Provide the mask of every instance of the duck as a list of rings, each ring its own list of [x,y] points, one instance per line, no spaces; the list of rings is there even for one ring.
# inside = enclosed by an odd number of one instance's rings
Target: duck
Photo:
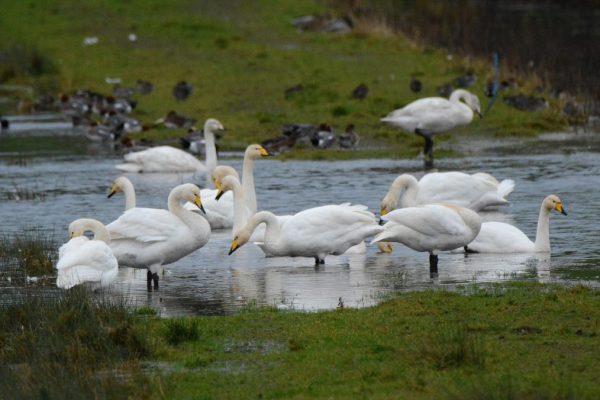
[[[424,146],[425,168],[433,168],[433,135],[446,132],[456,128],[465,126],[472,122],[474,112],[480,116],[482,116],[478,97],[467,90],[457,89],[452,92],[449,99],[438,97],[423,98],[410,103],[404,107],[393,111],[379,120],[389,125],[421,136],[424,140]]]
[[[456,171],[449,172],[437,172],[425,174],[420,180],[409,174],[402,174],[395,178],[388,191],[381,203],[381,214],[383,215],[395,209],[399,204],[401,208],[434,203],[446,203],[468,208],[478,212],[487,208],[501,206],[509,204],[507,198],[514,189],[515,183],[512,179],[506,179],[500,182],[490,174],[482,173],[468,174]]]
[[[394,210],[381,216],[383,221],[387,221],[383,226],[383,231],[376,236],[371,243],[384,242],[396,242],[401,243],[418,252],[429,252],[430,271],[437,272],[438,258],[436,252],[447,251],[466,246],[476,237],[480,230],[482,223],[481,218],[474,210],[449,204],[428,204],[420,206],[403,208]]]
[[[168,197],[168,210],[136,207],[129,209],[116,220],[107,226],[111,238],[110,247],[118,261],[119,266],[147,269],[147,285],[148,291],[159,290],[159,276],[163,270],[163,266],[175,262],[203,246],[208,242],[211,232],[210,225],[206,219],[197,213],[185,209],[181,203],[186,200],[192,202],[204,212],[201,200],[200,190],[196,185],[188,183],[174,187]]]
[[[350,248],[361,243],[367,238],[380,233],[383,229],[378,223],[373,213],[369,212],[366,206],[346,204],[328,205],[308,209],[295,214],[281,224],[276,215],[268,211],[260,211],[252,216],[244,227],[234,233],[233,240],[229,251],[229,255],[248,242],[257,227],[264,223],[266,227],[263,243],[259,245],[265,253],[275,256],[304,257],[310,257],[315,259],[315,265],[324,264],[326,255],[341,255]]]
[[[356,147],[360,141],[360,136],[353,130],[355,129],[354,124],[348,124],[346,127],[345,132],[339,135],[338,141],[340,148],[351,149]]]
[[[204,133],[206,141],[206,159],[204,164],[192,155],[182,150],[169,146],[158,146],[143,151],[133,152],[123,155],[126,163],[117,165],[116,169],[126,172],[135,172],[139,173],[146,172],[206,172],[208,180],[212,171],[217,165],[217,157],[215,143],[215,133],[225,130],[223,126],[217,119],[210,118],[206,120],[204,127]]]
[[[158,119],[153,123],[156,125],[163,124],[167,129],[187,128],[189,129],[195,126],[197,120],[178,114],[175,110],[171,110],[163,117]]]
[[[58,274],[56,284],[59,288],[66,289],[82,284],[89,284],[95,288],[106,288],[116,279],[118,272],[118,262],[109,245],[111,239],[107,228],[98,220],[87,218],[82,218],[71,222],[68,229],[70,240],[59,248],[59,257],[56,267]],[[83,234],[90,230],[93,234],[93,240],[89,239]]]
[[[177,101],[184,101],[192,94],[193,90],[193,86],[185,81],[179,81],[173,88],[172,93],[174,97]]]
[[[526,234],[516,227],[510,224],[499,222],[484,222],[479,233],[471,243],[464,249],[466,252],[479,253],[547,253],[551,252],[549,229],[549,221],[551,212],[555,211],[563,215],[567,215],[561,200],[557,195],[552,194],[544,198],[541,205],[538,219],[537,230],[535,241],[531,241]]]

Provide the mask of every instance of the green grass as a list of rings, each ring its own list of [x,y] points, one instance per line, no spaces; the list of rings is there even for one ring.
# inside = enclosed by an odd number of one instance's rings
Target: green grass
[[[354,398],[387,399],[407,398],[412,399],[595,399],[600,393],[600,384],[597,380],[600,312],[600,292],[581,286],[569,288],[531,283],[511,283],[479,287],[468,286],[458,292],[428,291],[398,295],[375,307],[312,313],[281,311],[270,308],[251,307],[234,316],[161,319],[147,309],[131,310],[126,302],[105,300],[80,288],[43,297],[27,295],[14,296],[11,304],[0,306],[0,388],[5,398],[63,398],[276,399],[341,399]]]
[[[24,273],[23,280],[26,276],[30,276],[54,275],[54,263],[56,262],[58,254],[57,252],[58,244],[53,234],[39,230],[32,230],[10,235],[4,235],[0,237],[0,272],[6,272],[12,270]]]
[[[154,353],[169,372],[165,391],[169,398],[299,398],[362,398],[377,399],[400,398],[460,398],[479,399],[534,398],[551,399],[574,398],[596,398],[600,392],[596,372],[600,364],[597,353],[600,313],[600,293],[584,287],[563,288],[532,284],[512,284],[468,291],[469,295],[440,291],[405,294],[372,308],[313,313],[282,312],[269,309],[250,310],[235,316],[197,318],[197,339],[169,344],[168,337],[161,336]],[[154,319],[147,323],[152,335],[156,336],[174,322]]]
[[[448,60],[444,51],[419,47],[399,36],[391,36],[363,30],[344,36],[296,31],[289,21],[297,16],[329,12],[324,4],[307,0],[295,1],[262,0],[253,2],[180,0],[171,2],[132,0],[125,2],[109,0],[82,3],[69,0],[50,2],[33,1],[4,3],[0,21],[0,50],[11,55],[9,83],[31,84],[40,92],[59,89],[65,92],[86,88],[106,93],[112,88],[103,81],[107,77],[121,77],[125,86],[133,86],[138,78],[150,80],[156,87],[152,95],[139,97],[139,107],[135,115],[148,124],[172,109],[201,121],[209,117],[218,117],[230,130],[221,142],[222,149],[242,149],[248,144],[279,135],[283,123],[316,123],[327,122],[340,132],[348,123],[354,123],[362,138],[360,152],[325,152],[325,158],[414,157],[422,146],[420,138],[399,132],[380,123],[379,118],[392,110],[420,97],[435,95],[435,88],[468,70],[475,70],[479,80],[473,90],[481,96],[483,85],[492,74],[488,60]],[[542,112],[526,113],[511,109],[498,100],[489,116],[455,132],[457,136],[529,136],[543,131],[565,127],[565,120],[559,116],[557,104]],[[196,88],[188,102],[176,103],[170,92],[176,82],[186,79]],[[138,135],[153,139],[181,136],[183,132],[153,129]],[[363,81],[369,88],[369,96],[363,100],[352,100],[351,91]],[[418,74],[424,83],[423,92],[417,95],[410,92],[408,85],[413,74]],[[85,36],[98,36],[98,45],[85,47],[81,44]],[[305,89],[286,98],[284,90],[300,83]],[[287,157],[306,158],[305,150],[293,150]],[[135,32],[139,39],[134,45],[127,41],[128,32]]]
[[[70,398],[109,399],[150,398],[150,388],[159,386],[156,379],[152,386],[148,375],[143,375],[139,360],[149,354],[147,340],[139,324],[124,303],[95,299],[82,288],[77,288],[64,292],[56,292],[44,296],[29,294],[13,295],[10,306],[0,306],[0,390],[3,399],[66,399]]]

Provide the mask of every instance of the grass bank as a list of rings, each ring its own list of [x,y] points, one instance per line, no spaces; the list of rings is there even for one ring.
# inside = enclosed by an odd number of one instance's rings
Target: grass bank
[[[0,83],[34,85],[36,94],[68,92],[84,87],[108,94],[113,87],[105,82],[106,78],[121,78],[123,86],[134,86],[138,78],[154,83],[154,92],[147,96],[139,96],[139,106],[133,115],[148,124],[172,109],[201,121],[208,117],[218,117],[230,130],[221,142],[222,149],[242,149],[248,144],[279,135],[284,123],[329,123],[340,133],[348,123],[353,123],[362,138],[359,151],[313,153],[301,149],[288,155],[293,158],[324,158],[413,157],[421,150],[423,140],[380,124],[379,117],[420,97],[436,95],[436,88],[469,71],[478,75],[477,83],[471,89],[483,99],[483,87],[492,74],[489,60],[449,58],[445,51],[418,46],[402,37],[375,29],[358,27],[348,35],[296,31],[290,20],[302,15],[331,13],[325,2],[260,0],[251,2],[178,0],[170,2],[132,0],[125,2],[111,0],[83,3],[70,0],[49,2],[35,1],[6,3],[0,15],[0,52],[7,61],[0,74]],[[498,101],[489,116],[457,132],[456,136],[473,135],[486,137],[529,136],[540,132],[564,128],[566,123],[556,103],[543,111],[531,113],[513,109]],[[171,95],[172,86],[183,79],[194,85],[194,92],[187,101],[177,103]],[[162,139],[185,135],[182,131],[152,129],[140,135],[152,139]],[[351,93],[361,82],[369,87],[369,95],[363,100],[352,99]],[[410,91],[409,83],[414,75],[423,81],[423,91],[417,95]],[[82,46],[83,38],[93,36],[99,39],[95,46]],[[303,91],[286,96],[285,89],[302,84]],[[128,42],[127,35],[133,32],[139,37],[135,43]],[[534,83],[520,82],[525,90],[533,90]]]
[[[341,309],[329,312],[309,313],[279,311],[272,309],[249,309],[234,316],[161,319],[144,309],[133,312],[121,304],[93,301],[82,291],[66,292],[54,301],[40,301],[30,297],[17,304],[0,309],[3,322],[0,371],[4,392],[34,398],[60,398],[85,394],[95,398],[218,398],[222,399],[269,398],[387,399],[404,398],[484,399],[517,398],[565,399],[598,398],[600,385],[597,379],[600,311],[600,292],[583,287],[566,288],[538,284],[512,283],[481,288],[467,287],[460,293],[433,291],[404,294],[369,309]]]

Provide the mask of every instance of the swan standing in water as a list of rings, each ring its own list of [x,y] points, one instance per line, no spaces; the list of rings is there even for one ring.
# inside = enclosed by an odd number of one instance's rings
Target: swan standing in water
[[[568,215],[565,210],[559,197],[555,195],[549,195],[543,201],[540,209],[537,227],[535,242],[531,241],[523,232],[514,226],[506,223],[498,222],[486,222],[482,224],[480,232],[477,236],[468,246],[465,250],[469,252],[484,253],[525,253],[550,252],[549,221],[551,211],[553,210],[564,215]]]
[[[428,169],[433,166],[433,135],[443,133],[459,127],[466,126],[472,121],[474,112],[481,116],[480,103],[477,96],[463,89],[458,89],[452,92],[449,99],[438,97],[423,98],[415,101],[400,109],[393,111],[385,117],[380,120],[387,124],[418,135],[424,138],[424,149],[425,165]]]
[[[468,174],[460,172],[437,172],[424,175],[418,182],[414,176],[407,174],[402,174],[394,180],[381,203],[381,211],[382,215],[397,208],[398,204],[401,208],[434,203],[446,203],[468,208],[477,211],[490,207],[494,207],[508,204],[507,196],[514,190],[514,180],[506,179],[499,183],[493,176],[485,173]]]
[[[478,235],[482,224],[480,216],[475,212],[467,208],[444,204],[432,204],[422,206],[405,208],[394,210],[381,217],[387,222],[383,227],[383,231],[374,238],[372,243],[384,241],[401,243],[416,251],[423,252],[429,252],[430,272],[437,272],[438,257],[436,252],[451,250],[468,245]]]
[[[154,290],[158,290],[159,274],[163,271],[163,266],[174,262],[203,246],[207,243],[211,232],[210,226],[206,219],[194,212],[185,209],[181,204],[184,200],[192,202],[204,212],[201,200],[200,189],[194,184],[183,184],[172,189],[168,198],[168,210],[136,207],[128,210],[115,221],[107,226],[111,239],[110,246],[120,265],[135,268],[148,268],[147,279],[148,291],[152,290],[152,281],[154,285]]]
[[[69,241],[61,246],[59,250],[59,259],[56,266],[58,273],[56,284],[59,288],[68,289],[76,285],[87,283],[91,283],[95,286],[106,287],[118,276],[118,262],[109,246],[110,238],[109,232],[103,224],[97,220],[84,218],[73,221],[69,226]],[[91,231],[95,238],[91,241],[83,234],[87,231]]]
[[[326,256],[330,254],[335,255],[342,254],[351,247],[360,243],[369,237],[381,232],[383,228],[379,226],[373,213],[369,212],[366,206],[345,204],[329,205],[307,209],[292,216],[282,224],[272,212],[262,211],[253,215],[245,226],[236,232],[230,248],[229,255],[248,242],[256,227],[262,223],[266,224],[264,242],[261,246],[266,253],[276,256],[307,257],[314,257],[316,265],[323,264]]]
[[[217,164],[217,157],[215,143],[215,134],[224,131],[223,125],[217,120],[211,118],[206,121],[204,127],[204,134],[206,141],[206,163],[204,164],[192,155],[182,150],[169,146],[159,146],[141,151],[128,153],[124,157],[126,163],[117,165],[116,168],[126,172],[206,172],[209,180],[210,175]]]

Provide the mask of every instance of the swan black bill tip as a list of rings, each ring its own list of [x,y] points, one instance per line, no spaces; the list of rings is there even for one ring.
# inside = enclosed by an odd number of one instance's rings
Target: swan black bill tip
[[[203,206],[204,205],[200,205],[199,207],[201,211],[205,214],[206,214],[206,212]]]
[[[476,113],[479,117],[480,119],[483,118],[484,115],[479,111],[476,111]]]
[[[219,190],[219,191],[215,198],[217,201],[221,198],[224,193],[223,191]]]
[[[112,191],[108,194],[107,198],[111,198],[115,193],[116,195],[116,191]]]
[[[566,211],[565,212],[564,207],[561,211],[561,215],[562,214],[566,216],[568,215]]]

